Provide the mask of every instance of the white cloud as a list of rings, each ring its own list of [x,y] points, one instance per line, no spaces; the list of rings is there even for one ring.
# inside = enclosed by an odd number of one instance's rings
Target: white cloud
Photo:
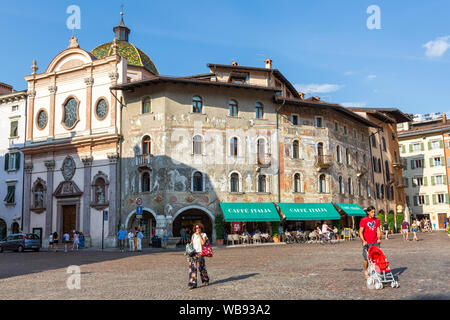
[[[427,57],[432,58],[441,57],[450,47],[450,36],[446,36],[444,37],[440,37],[423,45],[426,49],[425,53]]]
[[[332,84],[296,84],[295,87],[297,90],[306,94],[319,93],[325,93],[332,92],[340,90],[343,86],[342,85]]]
[[[372,80],[376,78],[378,76],[371,74],[373,75],[369,75],[365,78],[368,80]]]
[[[348,76],[353,75],[356,73],[353,71],[346,71],[344,74],[344,76]]]
[[[345,102],[340,104],[343,106],[346,107],[366,107],[367,105],[367,103],[365,102]]]

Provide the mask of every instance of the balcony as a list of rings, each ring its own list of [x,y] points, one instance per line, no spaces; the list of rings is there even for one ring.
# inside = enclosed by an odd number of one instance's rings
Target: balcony
[[[386,174],[386,179],[388,184],[393,184],[395,181],[395,177],[393,173],[388,173],[390,174]]]
[[[272,157],[270,153],[266,153],[266,154],[260,156],[259,154],[257,158],[257,160],[258,167],[263,168],[267,168],[271,166],[271,161]]]
[[[394,160],[393,165],[394,168],[398,168],[402,169],[407,167],[407,160],[403,158],[399,158],[401,159]]]
[[[368,170],[366,166],[365,165],[361,165],[357,168],[357,172],[356,174],[358,178],[362,177],[363,176],[367,173]]]
[[[149,154],[141,154],[135,156],[135,165],[140,169],[151,169],[151,162],[153,155]]]
[[[397,181],[396,185],[394,186],[397,188],[404,188],[408,187],[407,183],[405,182],[405,178],[403,181]]]
[[[315,166],[317,169],[317,171],[319,171],[323,169],[326,170],[330,168],[332,164],[332,156],[330,155],[317,155],[316,157]]]

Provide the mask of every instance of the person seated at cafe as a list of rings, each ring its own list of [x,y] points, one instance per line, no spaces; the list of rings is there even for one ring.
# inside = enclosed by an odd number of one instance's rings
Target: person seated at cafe
[[[339,239],[340,241],[340,234],[339,234],[337,226],[332,226],[332,230],[334,234],[334,235],[338,241]]]

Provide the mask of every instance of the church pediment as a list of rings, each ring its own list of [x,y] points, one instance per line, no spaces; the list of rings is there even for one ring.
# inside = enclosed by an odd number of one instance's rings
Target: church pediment
[[[59,184],[59,185],[54,193],[55,198],[70,197],[78,197],[82,195],[83,193],[73,181],[64,181]]]

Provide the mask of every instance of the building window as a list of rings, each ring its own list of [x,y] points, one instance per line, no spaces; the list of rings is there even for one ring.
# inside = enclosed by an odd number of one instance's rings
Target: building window
[[[421,151],[421,144],[419,143],[415,143],[413,144],[412,145],[412,151],[414,152]]]
[[[319,193],[326,193],[326,179],[324,174],[321,174],[319,177]]]
[[[11,152],[13,153],[6,153],[5,156],[5,164],[4,162],[5,168],[4,166],[5,171],[10,171],[19,170],[20,168],[20,153],[16,152]]]
[[[323,124],[323,120],[322,117],[316,117],[316,127],[318,128],[322,128]]]
[[[151,102],[150,97],[146,97],[142,102],[142,112],[143,114],[148,113],[152,112],[151,111]]]
[[[442,185],[444,184],[444,180],[442,175],[439,175],[432,177],[432,180],[434,177],[434,183],[437,185]]]
[[[431,141],[431,149],[439,149],[440,147],[440,141],[438,140],[433,140],[435,141]]]
[[[384,137],[382,137],[382,143],[383,151],[387,151],[386,146],[386,142]]]
[[[37,127],[42,130],[43,129],[46,127],[48,119],[47,112],[44,110],[42,109],[38,112],[37,117]]]
[[[258,178],[258,192],[262,193],[266,192],[266,175],[259,175]]]
[[[15,121],[11,121],[10,126],[10,137],[17,137],[18,135],[18,122],[16,119]]]
[[[255,108],[255,115],[256,119],[263,119],[264,115],[263,105],[261,103],[257,102]]]
[[[346,148],[346,164],[349,165],[350,165],[350,155],[349,150],[350,149]]]
[[[344,124],[343,131],[344,129],[344,135],[347,135],[347,128]]]
[[[294,192],[300,193],[298,192],[303,192],[302,181],[300,173],[296,173],[294,176]]]
[[[150,173],[148,172],[144,172],[142,175],[142,192],[150,192]]]
[[[424,195],[421,195],[417,196],[417,201],[418,205],[424,205],[425,203],[425,197]]]
[[[356,150],[355,155],[355,161],[358,165],[359,161],[359,154]]]
[[[338,163],[341,163],[341,153],[340,146],[337,146],[336,149],[336,159]]]
[[[265,162],[265,140],[261,138],[262,139],[258,139],[257,144],[257,156],[258,164],[264,164]]]
[[[417,176],[412,179],[413,183],[413,186],[423,186],[424,184],[424,178],[421,176]]]
[[[445,203],[445,195],[443,194],[437,194],[437,202],[440,203]]]
[[[17,105],[13,105],[12,108],[12,112],[18,111],[19,110],[19,106]]]
[[[99,120],[101,120],[105,119],[106,116],[108,111],[108,105],[105,99],[100,99],[97,103],[95,111],[96,111],[96,115]],[[149,109],[150,107],[150,101],[149,103]]]
[[[319,158],[323,158],[324,153],[323,152],[323,143],[321,142],[320,141],[317,145],[317,156],[318,154]]]
[[[376,139],[375,134],[373,134],[371,135],[372,139],[372,147],[375,148],[377,147]]]
[[[197,135],[193,137],[193,154],[202,154],[203,152],[203,147],[202,149],[203,141],[203,140],[201,136],[199,135]]]
[[[236,173],[232,173],[230,177],[230,191],[233,192],[239,192],[239,175]]]
[[[347,189],[349,190],[347,190],[350,196],[352,193],[352,182],[351,178],[348,178]]]
[[[238,156],[238,138],[236,137],[232,137],[230,141],[230,155],[236,157]]]
[[[295,159],[299,159],[299,142],[298,140],[294,140],[293,143],[293,158]]]
[[[362,180],[358,179],[358,195],[361,196],[362,196],[362,188],[361,181]]]
[[[391,132],[392,140],[393,141],[395,141],[395,136],[394,132]]]
[[[64,105],[64,109],[63,122],[66,128],[70,129],[74,127],[78,121],[78,107],[79,103],[74,98],[70,98]]]
[[[299,125],[299,116],[297,115],[291,115],[291,121],[292,125],[297,125],[295,126]]]
[[[201,97],[197,96],[194,96],[192,99],[193,113],[202,113],[202,101]]]
[[[238,105],[236,101],[234,100],[230,100],[229,103],[229,116],[233,117],[237,117],[238,115]]]
[[[411,160],[411,169],[419,168],[423,168],[423,159],[414,159],[416,160]]]
[[[339,194],[344,194],[344,191],[343,180],[342,176],[339,176],[338,180]]]
[[[16,187],[14,183],[14,185],[9,184],[11,185],[7,185],[7,194],[5,198],[4,197],[4,202],[7,204],[15,204],[15,191]]]
[[[338,131],[339,129],[339,127],[338,122],[333,123],[335,124],[335,131]]]
[[[203,188],[203,177],[202,173],[201,173],[197,171],[197,172],[194,173],[193,178],[193,191],[198,192],[204,191]]]
[[[441,158],[439,157],[435,157],[434,156],[433,161],[434,166],[440,166],[442,165],[441,160]]]
[[[143,137],[142,142],[142,154],[146,155],[150,155],[151,153],[151,138],[147,135]]]

